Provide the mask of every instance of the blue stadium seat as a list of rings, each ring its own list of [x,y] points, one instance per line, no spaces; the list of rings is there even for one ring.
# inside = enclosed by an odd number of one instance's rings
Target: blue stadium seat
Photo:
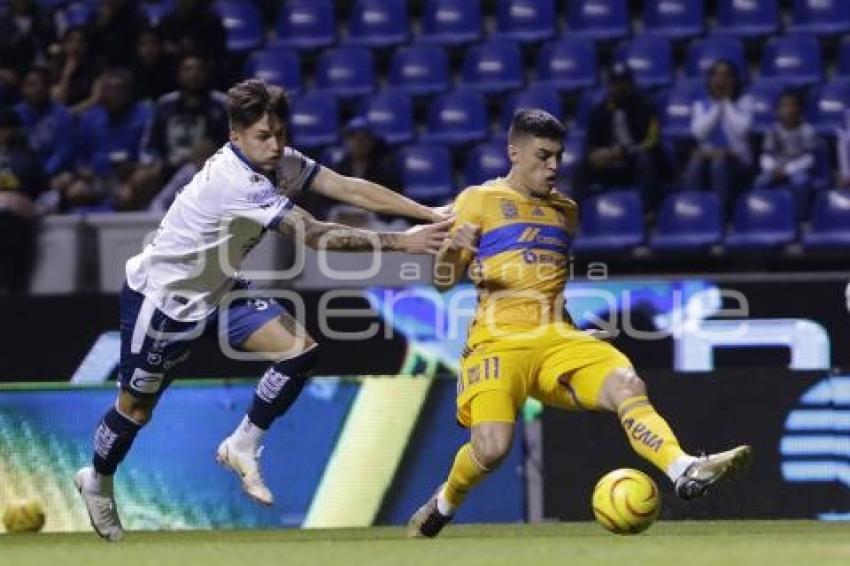
[[[642,17],[645,33],[663,36],[672,40],[676,40],[698,36],[703,33],[704,23],[704,13],[703,0],[663,0],[652,2],[644,2],[643,13]]]
[[[593,86],[597,83],[598,75],[596,47],[590,40],[570,37],[564,37],[544,45],[538,57],[537,81],[546,83],[562,91],[572,91]]]
[[[375,48],[394,46],[407,42],[410,36],[410,20],[408,16],[407,2],[402,0],[356,0],[349,15],[349,32],[348,43]]]
[[[556,32],[557,18],[554,0],[499,0],[497,12],[497,29],[496,36],[525,43],[542,41],[554,37]]]
[[[302,89],[302,80],[300,64],[300,60],[296,52],[284,47],[272,47],[254,51],[249,57],[246,63],[246,76],[254,77],[282,87],[290,94],[297,94]]]
[[[439,45],[414,45],[407,47],[401,47],[395,52],[391,60],[388,81],[390,85],[415,96],[428,95],[446,91],[449,87],[450,79],[449,63],[447,53]]]
[[[375,81],[375,70],[374,59],[370,50],[362,47],[347,46],[327,49],[319,56],[316,66],[315,79],[316,87],[342,98],[358,97],[372,92]]]
[[[735,205],[732,227],[724,242],[727,248],[737,250],[774,248],[783,246],[792,242],[796,236],[794,201],[790,191],[783,189],[753,189],[739,197]]]
[[[850,108],[850,80],[835,80],[821,85],[817,85],[810,90],[807,107],[809,120],[818,133],[823,136],[833,135],[837,127],[844,127],[846,109]]]
[[[850,191],[822,191],[816,195],[812,214],[810,230],[802,235],[802,241],[805,248],[850,248]]]
[[[815,37],[807,35],[792,35],[771,38],[767,43],[762,54],[761,67],[761,73],[763,78],[774,81],[783,86],[790,87],[805,87],[820,81],[823,74],[820,46],[818,41]]]
[[[424,8],[421,25],[421,32],[418,38],[419,41],[444,45],[458,45],[478,41],[482,35],[482,18],[480,4],[480,0],[429,0]]]
[[[838,62],[836,70],[836,74],[843,77],[847,77],[850,76],[850,37],[844,37],[841,41],[838,48]]]
[[[626,0],[567,0],[567,20],[568,35],[582,37],[594,40],[607,40],[623,38],[629,34],[629,22],[627,4]]]
[[[511,41],[503,40],[491,40],[471,47],[467,50],[463,60],[461,82],[463,86],[486,94],[496,94],[521,87],[523,83],[523,70],[521,53],[517,44]]]
[[[748,70],[743,43],[740,39],[732,37],[720,37],[713,36],[696,40],[688,46],[685,66],[685,75],[690,78],[705,81],[707,77],[707,71],[714,62],[720,59],[724,59],[733,63],[738,70],[741,77],[745,80],[748,74]]]
[[[850,31],[850,4],[845,0],[794,0],[788,31],[796,33],[809,33],[817,35],[834,35]]]
[[[578,252],[623,251],[642,244],[644,240],[643,216],[641,200],[637,189],[609,192],[589,197],[583,202],[579,231],[574,243],[574,249]]]
[[[464,173],[464,181],[467,186],[477,185],[498,177],[504,176],[509,172],[511,165],[507,152],[507,145],[503,142],[495,142],[491,141],[476,145],[467,155]]]
[[[661,97],[661,109],[660,113],[662,125],[661,130],[665,138],[677,140],[692,138],[691,129],[691,123],[693,103],[706,95],[706,90],[703,82],[691,81],[680,81],[665,95]]]
[[[337,143],[339,139],[339,110],[336,98],[325,92],[315,91],[293,98],[291,120],[293,140],[296,147],[310,149]]]
[[[227,50],[235,52],[242,52],[257,48],[264,42],[264,30],[260,11],[254,3],[246,0],[217,0],[213,5],[221,20],[227,35]]]
[[[428,204],[438,204],[448,201],[454,193],[454,184],[452,176],[451,153],[445,145],[416,144],[405,146],[399,150],[399,156],[401,173],[405,194],[416,201]]]
[[[326,47],[334,44],[337,39],[337,32],[333,0],[286,0],[280,10],[276,24],[275,43],[293,48],[306,50]]]
[[[588,122],[593,108],[604,99],[606,92],[604,88],[597,88],[595,89],[587,89],[582,92],[576,108],[573,125],[571,129],[570,135],[584,138]]]
[[[559,119],[563,118],[561,99],[557,91],[547,86],[536,83],[524,90],[513,94],[502,104],[500,118],[500,134],[506,135],[514,115],[520,109],[538,108],[546,111]]]
[[[669,41],[663,37],[651,36],[639,36],[622,44],[617,50],[616,58],[620,61],[626,62],[632,71],[637,85],[642,88],[651,88],[670,85],[673,67],[672,52]]]
[[[176,8],[176,0],[155,0],[151,1],[139,2],[139,8],[144,15],[151,26],[156,26],[162,18],[171,13]]]
[[[414,130],[412,101],[408,94],[394,89],[387,89],[371,96],[365,97],[359,108],[359,114],[366,117],[374,133],[382,138],[389,144],[396,144],[407,143],[413,139]]]
[[[421,137],[421,141],[428,143],[443,143],[454,146],[483,141],[488,135],[488,119],[485,99],[481,94],[467,90],[456,90],[446,93],[437,95],[428,105],[426,131]]]
[[[746,94],[750,96],[752,100],[752,111],[753,115],[752,128],[756,133],[763,133],[769,129],[775,122],[776,118],[776,106],[782,90],[781,86],[772,82],[764,81],[756,81],[746,90]]]
[[[97,12],[97,5],[90,2],[73,2],[61,8],[61,14],[64,19],[65,26],[72,27],[86,26],[91,23]]]
[[[651,248],[657,250],[694,250],[708,247],[720,243],[722,236],[722,219],[720,203],[716,194],[702,191],[684,191],[671,195],[662,202],[659,212],[656,230],[650,240]]]
[[[569,135],[564,145],[564,149],[562,153],[560,166],[558,172],[558,176],[565,179],[572,180],[575,172],[580,164],[584,154],[584,140],[581,136]]]
[[[321,151],[319,158],[319,162],[323,165],[334,168],[346,157],[346,151],[344,147],[340,145],[333,145],[325,148]]]
[[[779,8],[777,0],[718,0],[716,24],[713,30],[714,34],[747,38],[761,37],[775,33],[779,26]]]

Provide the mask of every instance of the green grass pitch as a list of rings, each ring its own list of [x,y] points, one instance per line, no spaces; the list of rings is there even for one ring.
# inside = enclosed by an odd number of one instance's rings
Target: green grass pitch
[[[561,523],[537,525],[484,525],[450,526],[441,538],[430,540],[405,540],[403,529],[392,527],[328,530],[132,532],[119,544],[106,544],[91,534],[0,535],[0,564],[11,566],[45,565],[126,566],[144,565],[159,566],[174,564],[182,566],[340,565],[399,566],[435,565],[460,566],[496,565],[531,566],[592,564],[673,566],[730,565],[850,565],[850,523],[829,523],[810,521],[723,521],[719,522],[660,522],[642,535],[624,537],[610,534],[594,523]]]

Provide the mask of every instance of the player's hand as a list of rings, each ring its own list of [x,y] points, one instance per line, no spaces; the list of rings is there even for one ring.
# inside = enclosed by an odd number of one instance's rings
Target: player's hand
[[[435,207],[431,207],[432,216],[431,221],[434,222],[440,222],[446,220],[453,219],[453,203],[449,203],[449,204],[441,206]]]
[[[427,254],[436,255],[439,251],[449,232],[454,222],[453,218],[436,223],[414,226],[401,234],[402,242],[401,249],[407,253],[416,254]]]
[[[448,249],[456,251],[465,251],[477,253],[477,245],[480,229],[477,225],[467,222],[454,231],[451,236],[448,243]]]

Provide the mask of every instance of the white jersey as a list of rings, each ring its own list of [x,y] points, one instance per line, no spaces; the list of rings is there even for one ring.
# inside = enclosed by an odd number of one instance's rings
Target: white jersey
[[[278,186],[273,185],[269,178],[251,165],[236,147],[228,143],[217,152],[179,193],[163,219],[153,240],[141,253],[129,259],[125,265],[128,287],[151,299],[158,308],[171,318],[181,321],[193,321],[202,319],[213,313],[226,294],[235,284],[242,261],[261,239],[267,229],[277,229],[281,220],[293,207],[292,197],[309,185],[319,168],[316,162],[287,147],[277,170]]]

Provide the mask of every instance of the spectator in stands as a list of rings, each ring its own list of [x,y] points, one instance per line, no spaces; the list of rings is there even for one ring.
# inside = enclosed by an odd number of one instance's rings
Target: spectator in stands
[[[101,67],[90,54],[89,44],[83,28],[77,27],[71,27],[65,32],[61,43],[51,47],[50,51],[52,71],[52,97],[57,102],[63,104],[75,112],[81,112],[91,105],[100,97],[96,83]]]
[[[226,40],[226,32],[220,18],[213,9],[211,0],[178,0],[176,9],[161,20],[157,28],[159,35],[162,39],[165,51],[175,62],[185,53],[196,53],[206,60],[217,64],[215,79],[221,79],[221,66],[227,55]],[[219,81],[214,80],[213,85],[222,86]]]
[[[838,161],[838,175],[837,184],[839,188],[846,189],[850,189],[850,110],[846,110],[844,117],[844,128],[836,128],[836,146]]]
[[[88,206],[98,210],[125,209],[133,203],[133,197],[129,182],[136,169],[140,153],[142,138],[151,113],[148,104],[134,101],[132,97],[132,77],[126,69],[114,69],[105,72],[102,78],[100,102],[81,115],[78,147],[75,171],[56,180],[53,184],[63,194],[66,205],[71,207]]]
[[[134,78],[135,92],[135,99],[155,101],[161,96],[175,89],[174,73],[172,70],[171,61],[166,55],[162,47],[160,38],[155,30],[148,28],[141,31],[138,38],[135,51],[136,56],[131,69]]]
[[[224,94],[210,89],[209,84],[209,64],[196,55],[185,55],[181,60],[178,72],[179,90],[167,94],[158,100],[153,111],[153,117],[143,141],[143,167],[139,168],[133,178],[132,187],[135,206],[139,206],[147,202],[157,189],[198,152],[200,144],[207,145],[210,141],[216,148],[227,142],[229,127]]]
[[[755,182],[755,186],[761,188],[780,187],[790,187],[796,199],[798,214],[805,214],[815,163],[815,153],[818,148],[819,140],[813,127],[804,120],[802,97],[797,93],[788,91],[782,94],[778,101],[777,114],[777,121],[766,134],[763,140],[760,162],[761,172]]]
[[[750,177],[752,162],[749,136],[752,119],[751,98],[742,94],[742,84],[737,67],[729,60],[719,59],[712,64],[708,72],[708,97],[694,102],[691,124],[691,131],[697,143],[685,173],[684,184],[686,188],[698,190],[714,190],[727,207],[733,203],[737,191]]]
[[[22,130],[19,116],[12,108],[0,109],[0,294],[25,292],[28,287],[35,252],[34,239],[34,201],[44,187],[38,157],[30,147]]]
[[[192,149],[190,157],[171,177],[165,185],[152,200],[146,209],[156,212],[165,212],[173,202],[181,188],[188,184],[194,176],[203,166],[207,159],[213,155],[221,146],[214,144],[210,139],[201,139]]]
[[[103,59],[104,64],[112,66],[129,66],[133,60],[139,32],[146,27],[147,21],[134,0],[101,0],[98,6],[97,16],[90,30],[91,41],[93,52]]]
[[[592,109],[587,127],[588,167],[588,183],[606,188],[640,186],[644,204],[649,209],[654,209],[659,193],[661,154],[659,142],[659,120],[654,106],[646,96],[636,89],[631,71],[625,63],[615,63],[608,72],[608,91],[604,100]]]
[[[50,97],[50,72],[44,67],[35,67],[26,74],[22,86],[22,101],[14,107],[27,134],[30,147],[38,153],[44,175],[48,180],[71,168],[75,144],[75,129],[74,118],[63,105],[52,101]]]
[[[37,2],[33,0],[13,0],[8,4],[9,15],[0,19],[0,103],[11,102],[15,89],[22,77],[33,63],[38,53],[52,38],[52,31],[49,18],[44,17]]]

